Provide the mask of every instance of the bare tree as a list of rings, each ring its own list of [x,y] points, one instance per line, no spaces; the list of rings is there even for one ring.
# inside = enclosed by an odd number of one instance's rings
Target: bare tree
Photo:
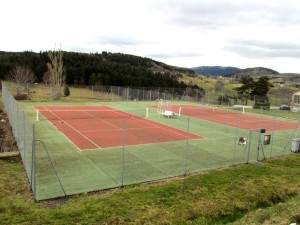
[[[9,72],[6,78],[11,81],[15,83],[14,87],[17,95],[24,93],[26,93],[28,96],[30,93],[30,88],[36,79],[36,77],[32,71],[31,69],[25,67],[19,66],[17,66]]]
[[[215,84],[215,91],[220,92],[223,90],[224,86],[224,82],[220,80],[218,80]]]
[[[63,59],[63,54],[61,50],[57,50],[59,51],[49,51],[48,54],[49,60],[50,58],[50,63],[47,63],[48,69],[46,73],[43,78],[45,82],[45,83],[49,84],[50,88],[51,94],[52,99],[57,100],[61,98],[63,92],[63,88],[65,81],[65,76],[62,57]]]

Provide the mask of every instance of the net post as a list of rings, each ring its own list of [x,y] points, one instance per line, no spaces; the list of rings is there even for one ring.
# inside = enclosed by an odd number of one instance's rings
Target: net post
[[[149,114],[149,108],[146,108],[146,118],[148,118]]]
[[[181,116],[181,110],[182,110],[180,106],[179,109],[178,115]]]
[[[242,112],[244,115],[245,111],[245,107],[243,105],[243,110]]]
[[[39,110],[36,110],[36,121],[39,121]]]

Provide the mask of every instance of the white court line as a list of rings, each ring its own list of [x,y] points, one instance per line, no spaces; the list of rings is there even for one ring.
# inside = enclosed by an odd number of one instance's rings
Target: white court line
[[[134,115],[130,114],[126,113],[126,115],[132,115],[132,117],[128,117],[127,119],[133,119],[151,126],[151,127],[131,128],[126,128],[126,130],[139,130],[152,129],[157,128],[162,130],[163,131],[176,134],[177,135],[185,137],[187,136],[187,132],[179,129],[177,128],[171,127],[165,124],[161,124],[154,121],[151,121],[144,118],[139,118]],[[53,113],[52,111],[45,107],[42,107],[51,113],[56,117],[61,120],[67,125],[82,136],[83,137],[89,141],[98,148],[102,149],[102,147],[101,147],[95,143],[79,131]],[[118,129],[111,129],[111,131],[116,130],[124,130],[114,124],[108,122],[103,119],[97,117],[87,112],[85,112],[86,114],[91,115],[91,116],[117,128]],[[79,150],[86,150],[84,149],[80,149],[72,140],[67,137]],[[192,134],[198,136],[199,138],[203,138],[204,137],[189,132],[189,134]],[[97,132],[97,130],[92,130],[90,131],[81,131],[84,132]],[[125,114],[121,111],[120,112],[116,111],[116,113],[123,115]],[[148,144],[153,144],[157,142],[151,142]],[[173,130],[176,130],[181,131],[180,133]],[[194,138],[189,137],[190,140],[193,140]],[[107,131],[105,130],[99,130],[102,131]],[[166,142],[161,142],[164,143]]]
[[[89,141],[94,145],[99,148],[101,148],[100,146],[95,143],[87,137],[84,135],[79,131],[66,122],[56,115],[50,110],[49,110],[45,107],[43,107],[47,110],[57,118],[62,121],[64,121],[63,123],[67,125],[83,137]],[[62,131],[59,132],[63,133]],[[72,142],[76,145],[73,141]],[[48,119],[47,116],[46,118]]]
[[[128,119],[133,119],[146,124],[148,125],[152,125],[153,127],[151,128],[157,128],[161,129],[166,132],[166,131],[172,133],[173,133],[180,136],[186,137],[186,131],[182,131],[184,133],[180,133],[173,130],[169,130],[172,129],[175,129],[181,131],[180,129],[176,128],[170,127],[167,125],[163,125],[166,126],[170,129],[168,129],[165,127],[159,126],[160,124],[154,121],[150,121],[144,118],[139,118],[133,115],[133,117],[128,117]],[[114,113],[117,113],[121,115],[128,115],[132,115],[132,114],[116,110]],[[92,116],[107,123],[115,126],[116,127],[115,125],[108,122],[102,119],[97,117],[90,114]],[[128,128],[131,130],[146,129],[150,129],[148,128],[143,127],[141,128]],[[118,127],[116,128],[123,130],[122,128]],[[197,136],[202,137],[202,136],[197,135]],[[128,129],[127,127],[126,130]],[[190,132],[189,133],[190,135]]]
[[[97,119],[98,120],[100,120],[106,123],[115,127],[119,130],[123,130],[123,129],[114,124],[108,122],[101,118],[95,116],[87,112],[83,112]]]

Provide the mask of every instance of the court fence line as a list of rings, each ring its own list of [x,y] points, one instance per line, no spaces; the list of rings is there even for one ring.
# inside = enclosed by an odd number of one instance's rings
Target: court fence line
[[[206,90],[188,87],[186,88],[151,87],[126,87],[116,86],[94,85],[74,85],[69,85],[72,94],[72,88],[80,88],[90,90],[85,96],[77,96],[80,98],[82,97],[90,99],[95,99],[105,101],[154,101],[159,99],[175,101],[181,101],[198,102],[204,104],[231,106],[236,105],[249,105],[249,101],[253,102],[257,100],[261,103],[265,103],[266,100],[273,107],[279,108],[282,105],[289,105],[292,98],[292,94],[288,95],[282,95],[279,97],[269,95],[266,99],[266,96],[252,95],[246,96],[235,91],[222,91]],[[259,104],[257,108],[261,107]]]
[[[15,139],[17,143],[18,148],[27,176],[35,201],[37,200],[37,195],[36,164],[36,157],[35,153],[36,149],[35,143],[38,141],[42,142],[44,145],[44,149],[48,155],[48,160],[51,162],[53,169],[56,173],[58,181],[60,181],[58,174],[51,158],[48,152],[46,145],[41,140],[35,140],[35,126],[27,116],[25,111],[22,108],[19,102],[17,102],[5,85],[2,81],[2,100],[10,122]],[[61,187],[64,193],[65,192],[61,183]]]
[[[61,156],[60,147],[49,145],[55,139],[41,139],[42,135],[36,136],[37,130],[41,133],[41,129],[30,120],[20,103],[16,101],[3,82],[2,89],[3,102],[16,139],[22,160],[34,195],[35,200],[41,200],[48,199],[81,193],[119,187],[132,184],[170,178],[171,177],[186,175],[196,172],[245,163],[257,162],[263,159],[268,151],[270,159],[282,154],[289,154],[289,150],[283,152],[293,137],[298,137],[299,125],[299,119],[294,129],[282,134],[278,131],[274,131],[278,121],[275,115],[269,115],[268,120],[273,119],[273,129],[271,143],[264,149],[256,144],[261,142],[261,133],[247,130],[241,128],[241,115],[246,112],[234,110],[228,107],[220,113],[225,118],[223,124],[201,118],[197,118],[184,114],[184,103],[180,108],[182,115],[176,119],[159,116],[156,108],[147,108],[146,118],[185,131],[186,136],[184,140],[167,143],[150,144],[154,149],[132,146],[128,143],[130,132],[130,124],[124,119],[121,135],[122,144],[119,148],[96,152],[90,151],[80,152],[80,156],[85,158],[75,158],[73,148],[68,155]],[[117,101],[123,101],[135,103],[141,101],[164,99],[204,102],[200,92],[195,92],[195,96],[186,95],[177,98],[174,91],[170,88],[170,93],[152,90],[115,87],[109,87],[111,98]],[[205,138],[200,142],[190,139],[190,135],[199,131]],[[257,116],[257,124],[263,125],[266,119],[263,115],[261,106],[260,116]],[[249,141],[246,145],[237,146],[238,137],[244,137]],[[52,193],[49,187],[44,187],[51,181],[56,183],[57,190]],[[218,113],[216,104],[206,113]],[[80,174],[86,170],[92,174]],[[43,131],[47,134],[48,124]],[[205,111],[200,109],[199,113],[203,115]],[[85,163],[78,162],[86,158]],[[105,179],[100,179],[100,172]],[[79,174],[77,178],[71,177]],[[93,93],[94,97],[99,93]],[[75,170],[79,164],[79,170]],[[41,120],[40,125],[45,121]]]
[[[20,153],[29,182],[32,190],[34,191],[33,182],[34,184],[32,173],[34,173],[32,160],[33,160],[32,150],[34,149],[33,130],[33,125],[31,121],[27,118],[25,113],[20,105],[11,94],[8,90],[2,81],[2,100],[9,119],[16,142]]]

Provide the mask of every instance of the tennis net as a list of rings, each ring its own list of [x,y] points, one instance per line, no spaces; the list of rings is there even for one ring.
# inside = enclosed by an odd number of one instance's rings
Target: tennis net
[[[143,108],[139,108],[141,109],[127,110],[74,110],[37,110],[36,116],[36,120],[38,121],[47,119],[48,120],[67,120],[88,119],[108,119],[127,118],[131,118],[133,117],[138,118],[147,117],[147,109]]]
[[[226,114],[224,115],[233,114],[241,113],[243,112],[239,109],[238,109],[231,107],[220,107],[210,108],[196,107],[190,108],[192,107],[180,107],[179,110],[179,115],[188,116],[194,116],[199,117],[197,116],[211,115]]]

